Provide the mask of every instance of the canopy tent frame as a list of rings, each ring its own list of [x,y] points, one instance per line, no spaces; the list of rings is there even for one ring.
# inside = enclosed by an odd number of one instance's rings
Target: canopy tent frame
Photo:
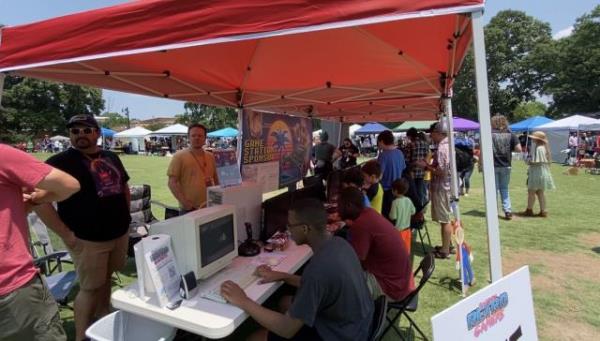
[[[3,46],[0,44],[0,72],[13,72],[25,76],[66,81],[67,77],[79,74],[92,77],[100,77],[95,85],[115,90],[202,103],[242,108],[344,122],[393,121],[416,119],[436,119],[443,110],[443,97],[450,95],[453,82],[466,54],[467,43],[472,39],[474,49],[478,108],[481,136],[482,157],[484,169],[484,188],[491,280],[496,281],[502,277],[497,210],[491,147],[491,130],[482,17],[483,2],[473,1],[470,6],[466,1],[460,5],[399,13],[280,29],[262,32],[213,37],[185,42],[169,43],[159,40],[158,44],[147,47],[105,51],[79,56],[70,56],[60,51],[53,54],[50,60],[28,60],[24,64],[14,63],[13,56],[9,51],[6,58],[1,55]],[[447,71],[437,77],[432,76],[432,70],[419,62],[419,58],[403,51],[382,40],[373,41],[395,54],[403,67],[410,67],[413,80],[402,83],[351,86],[327,80],[318,85],[278,92],[260,91],[246,86],[255,68],[256,55],[264,49],[259,40],[246,66],[246,71],[240,86],[232,89],[212,88],[195,83],[170,70],[160,72],[126,71],[101,67],[93,65],[96,60],[117,57],[130,57],[147,53],[164,53],[181,49],[227,43],[288,36],[332,30],[353,28],[362,37],[377,38],[361,26],[411,19],[425,19],[455,13],[454,31],[447,41]],[[180,90],[169,93],[140,81],[149,78],[160,81],[165,89],[170,84],[177,85]],[[327,98],[326,94],[333,90],[340,92],[335,98]],[[127,3],[128,8],[144,6],[143,2]],[[68,40],[54,41],[51,44],[67,44]],[[113,28],[117,30],[127,30],[125,26]],[[113,82],[109,87],[106,78]],[[60,64],[69,64],[71,69]]]

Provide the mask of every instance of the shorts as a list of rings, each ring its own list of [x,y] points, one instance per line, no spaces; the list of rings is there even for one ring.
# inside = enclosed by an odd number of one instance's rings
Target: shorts
[[[28,340],[45,341],[66,340],[66,335],[62,326],[62,322],[60,318],[57,304],[51,294],[43,278],[37,273],[28,283],[8,294],[0,296],[0,340],[7,341],[17,341]]]
[[[432,220],[441,223],[449,223],[451,220],[451,215],[450,204],[449,191],[430,191],[431,209],[431,214]]]
[[[124,235],[115,239],[107,241],[91,241],[78,239],[75,249],[71,251],[74,261],[76,270],[79,280],[81,289],[86,290],[94,290],[100,288],[109,280],[113,272],[123,269],[126,263],[129,236],[126,232]]]
[[[301,328],[292,338],[288,339],[282,337],[268,330],[267,340],[270,341],[292,340],[305,341],[318,341],[323,340],[318,334],[315,328],[307,326],[308,325],[303,325]]]

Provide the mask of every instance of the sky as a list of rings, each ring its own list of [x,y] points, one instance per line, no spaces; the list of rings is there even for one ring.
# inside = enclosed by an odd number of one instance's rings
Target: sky
[[[551,25],[553,35],[555,39],[566,36],[571,32],[572,26],[577,18],[590,11],[599,4],[598,0],[487,0],[485,6],[484,18],[486,23],[496,14],[500,11],[509,9],[522,11]],[[11,26],[29,23],[54,17],[92,9],[110,6],[125,2],[127,0],[0,0],[0,24]],[[171,117],[184,111],[183,106],[184,102],[104,90],[105,110],[113,112],[122,112],[123,108],[128,107],[132,118],[146,119],[156,117]]]

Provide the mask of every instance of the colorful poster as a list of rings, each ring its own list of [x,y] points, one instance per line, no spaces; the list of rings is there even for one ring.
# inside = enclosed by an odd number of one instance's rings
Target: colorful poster
[[[237,161],[236,152],[234,149],[228,149],[224,150],[214,150],[213,153],[215,160],[219,182],[220,186],[225,187],[233,186],[241,184],[242,182],[240,171]]]
[[[250,165],[271,162],[278,162],[279,172],[279,179],[278,184],[279,188],[287,186],[301,180],[308,170],[310,156],[312,123],[310,119],[285,115],[271,114],[249,110],[245,110],[243,114],[242,157],[242,174],[251,173],[243,170]]]

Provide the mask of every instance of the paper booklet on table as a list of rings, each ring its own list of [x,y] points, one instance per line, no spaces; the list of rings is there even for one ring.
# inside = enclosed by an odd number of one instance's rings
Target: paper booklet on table
[[[140,298],[144,298],[145,296],[156,297],[160,306],[164,308],[176,305],[181,299],[179,293],[179,289],[181,277],[177,267],[175,257],[171,245],[171,238],[167,235],[159,234],[144,238],[134,245],[135,259],[138,277],[138,287]]]

